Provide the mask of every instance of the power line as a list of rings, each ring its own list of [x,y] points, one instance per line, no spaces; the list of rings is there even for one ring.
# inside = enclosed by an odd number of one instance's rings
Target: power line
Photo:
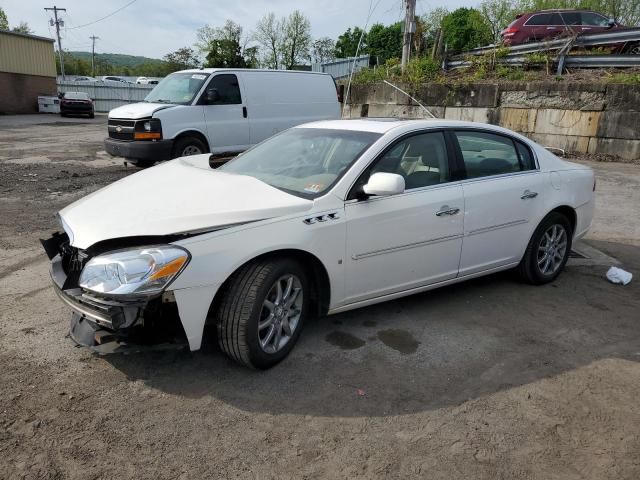
[[[137,1],[138,0],[133,0],[118,9],[103,17],[92,22],[73,27],[69,30],[74,29],[76,29],[81,28],[92,25],[108,18],[112,16],[131,5]]]

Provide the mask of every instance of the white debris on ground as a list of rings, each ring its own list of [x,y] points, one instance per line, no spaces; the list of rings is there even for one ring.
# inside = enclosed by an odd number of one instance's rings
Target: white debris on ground
[[[617,267],[612,267],[607,271],[606,276],[609,281],[615,284],[619,284],[626,285],[631,281],[633,275],[629,272]]]

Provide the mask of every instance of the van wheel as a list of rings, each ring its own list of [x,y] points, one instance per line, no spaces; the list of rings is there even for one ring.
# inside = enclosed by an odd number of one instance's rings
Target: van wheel
[[[188,136],[180,138],[175,142],[172,153],[172,158],[175,158],[200,154],[207,153],[207,147],[199,138],[191,136]]]
[[[565,216],[557,212],[550,212],[543,220],[534,232],[519,266],[517,267],[519,275],[525,282],[537,285],[551,282],[557,278],[567,262],[571,249],[573,232],[569,221]]]
[[[285,358],[293,348],[300,335],[308,309],[310,296],[309,283],[305,270],[296,262],[289,258],[259,260],[244,266],[231,277],[223,290],[221,299],[217,304],[216,312],[218,341],[222,351],[235,361],[246,366],[258,369],[270,368]]]

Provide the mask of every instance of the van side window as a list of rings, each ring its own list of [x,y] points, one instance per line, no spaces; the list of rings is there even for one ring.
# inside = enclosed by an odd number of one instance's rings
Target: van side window
[[[233,74],[221,74],[213,77],[207,87],[207,90],[212,89],[216,89],[219,95],[219,99],[209,104],[213,105],[219,105],[240,104],[242,103],[241,94],[237,77]]]

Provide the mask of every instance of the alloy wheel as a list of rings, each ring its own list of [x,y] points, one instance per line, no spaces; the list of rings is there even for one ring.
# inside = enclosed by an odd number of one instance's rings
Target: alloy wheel
[[[549,227],[542,236],[538,246],[537,259],[537,264],[538,268],[543,275],[552,275],[558,271],[564,260],[566,253],[568,241],[567,233],[564,227],[559,224],[554,224]]]
[[[302,313],[303,299],[303,291],[302,284],[299,278],[292,274],[286,274],[281,277],[272,285],[263,303],[258,324],[258,337],[260,346],[264,352],[272,354],[278,352],[289,342],[299,324]]]
[[[183,149],[182,154],[181,156],[185,156],[198,155],[203,153],[200,149],[200,148],[194,145],[188,145]]]

